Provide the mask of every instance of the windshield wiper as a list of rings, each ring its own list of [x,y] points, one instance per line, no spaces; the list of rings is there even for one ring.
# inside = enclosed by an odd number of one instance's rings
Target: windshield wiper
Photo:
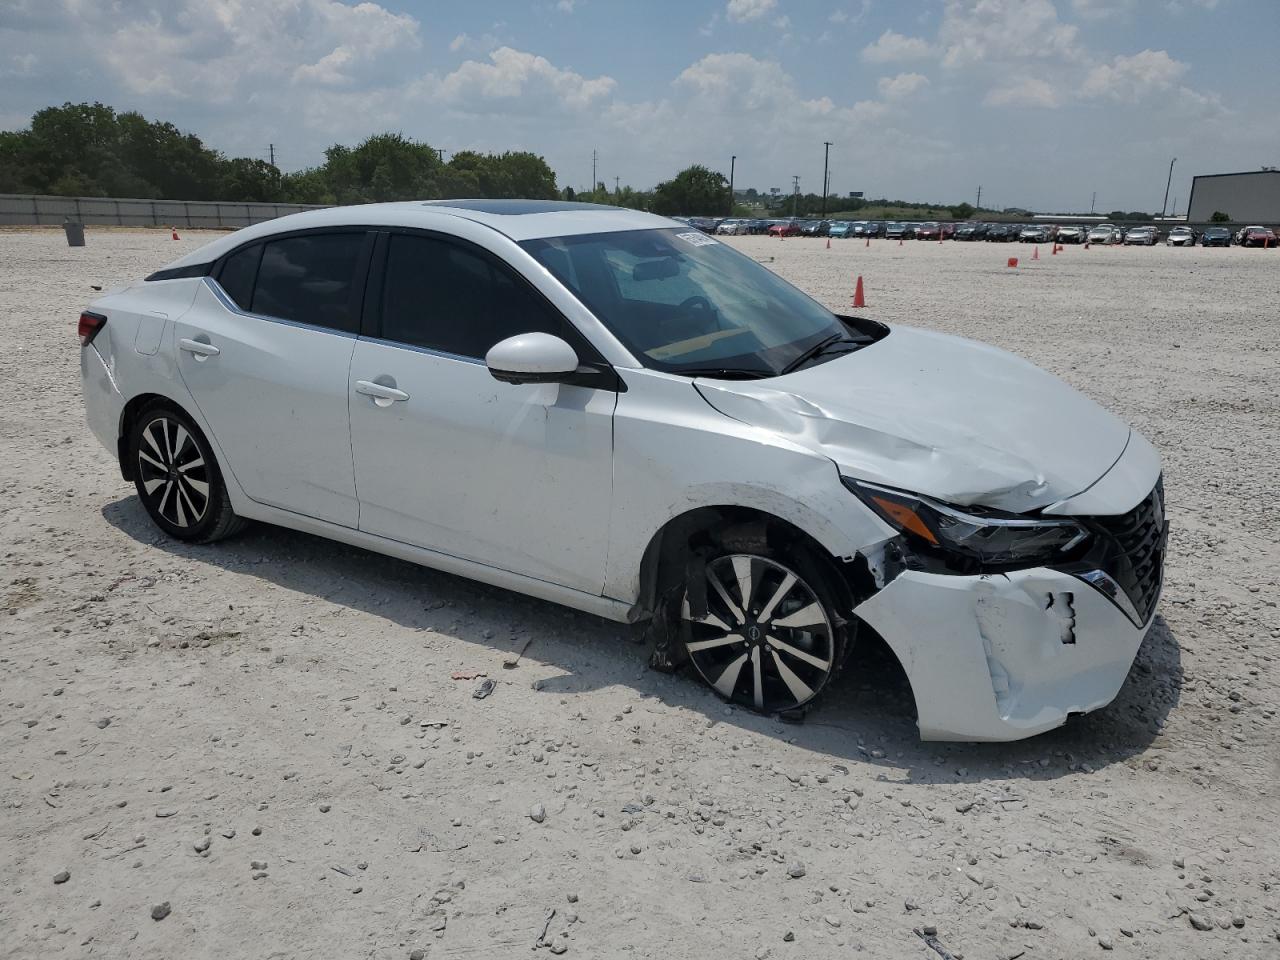
[[[845,333],[836,333],[824,339],[799,355],[792,361],[782,368],[779,375],[786,375],[818,357],[832,347],[845,342],[856,345],[856,341],[849,339]]]
[[[758,368],[745,368],[708,366],[704,367],[682,368],[672,372],[693,377],[699,376],[722,379],[758,379],[771,377],[776,375],[772,370]]]

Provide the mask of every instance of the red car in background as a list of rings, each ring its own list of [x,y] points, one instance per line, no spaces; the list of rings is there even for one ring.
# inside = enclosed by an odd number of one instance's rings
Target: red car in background
[[[798,221],[791,221],[784,223],[778,223],[769,227],[768,231],[768,235],[772,237],[778,237],[801,236],[801,227]]]
[[[1238,245],[1245,247],[1275,247],[1277,243],[1277,235],[1273,229],[1261,226],[1250,226],[1243,229],[1239,234]]]
[[[936,240],[940,239],[941,227],[938,222],[925,222],[920,225],[916,232],[916,239],[921,240]]]
[[[940,235],[941,239],[952,239],[956,232],[957,224],[953,222],[945,222],[940,224]]]

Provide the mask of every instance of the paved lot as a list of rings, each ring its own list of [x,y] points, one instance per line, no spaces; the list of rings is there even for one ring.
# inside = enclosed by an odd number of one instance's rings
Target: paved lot
[[[1280,951],[1280,749],[1277,736],[1280,407],[1277,316],[1280,252],[1255,250],[1073,248],[1029,262],[1029,246],[947,243],[732,239],[832,307],[845,306],[861,273],[871,316],[975,337],[1016,351],[1075,385],[1143,430],[1164,454],[1172,550],[1161,616],[1116,704],[1046,736],[1014,745],[919,744],[908,691],[892,662],[863,657],[846,672],[844,688],[802,725],[784,725],[727,708],[689,679],[652,674],[632,632],[592,618],[307,536],[259,527],[218,547],[185,548],[156,534],[114,464],[83,426],[74,322],[92,289],[142,275],[208,238],[151,231],[90,231],[88,247],[72,251],[54,231],[0,232],[0,759],[0,957],[485,957],[527,956],[540,935],[573,957],[938,957],[912,930],[935,926],[942,946],[964,957],[1276,957]],[[499,686],[483,701],[453,671],[486,672]],[[532,640],[515,670],[502,659]]]

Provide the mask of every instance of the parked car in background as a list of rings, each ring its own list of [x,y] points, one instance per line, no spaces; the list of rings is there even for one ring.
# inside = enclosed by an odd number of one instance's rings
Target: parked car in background
[[[754,219],[749,221],[749,232],[754,235],[765,234],[770,226],[770,221],[763,219]]]
[[[1159,236],[1158,230],[1153,226],[1136,226],[1129,229],[1124,235],[1123,244],[1128,245],[1154,245],[1158,242]]]
[[[802,235],[813,237],[822,237],[827,236],[831,222],[827,220],[811,220],[803,223],[801,230]]]
[[[904,231],[903,235],[905,239],[912,239],[916,238],[919,230],[922,225],[920,222],[906,222],[904,225]]]
[[[931,222],[920,223],[915,231],[915,238],[918,240],[939,240],[941,228],[939,222]]]
[[[715,233],[717,227],[720,221],[716,218],[700,217],[691,217],[688,222],[692,226],[705,233]]]
[[[985,222],[965,221],[955,227],[954,239],[958,241],[976,241],[986,239],[989,227]]]
[[[720,222],[715,229],[715,233],[719,235],[746,235],[749,231],[748,222],[741,219],[727,219]]]
[[[956,223],[948,221],[940,223],[940,238],[944,240],[951,239],[954,237],[957,227]]]
[[[887,221],[885,224],[885,237],[891,239],[902,239],[906,238],[906,224],[895,221]]]
[[[856,224],[846,221],[835,221],[831,223],[828,233],[831,238],[847,238],[853,236],[853,231]]]
[[[833,313],[730,245],[643,211],[549,201],[455,200],[307,210],[222,236],[144,279],[98,297],[78,318],[86,419],[162,536],[207,545],[256,520],[452,573],[622,623],[652,623],[653,662],[669,669],[685,664],[723,699],[764,714],[798,717],[832,686],[849,649],[876,634],[905,670],[923,739],[1002,741],[1035,736],[1114,700],[1157,613],[1168,532],[1158,451],[1124,422],[1056,377],[999,348],[939,333]],[[203,563],[237,563],[244,549],[208,548]],[[580,633],[613,633],[584,620]],[[362,585],[378,591],[377,566]]]
[[[1092,227],[1087,234],[1087,241],[1092,244],[1100,244],[1105,245],[1121,243],[1123,239],[1123,232],[1118,226],[1108,223],[1103,223]]]
[[[1198,238],[1195,230],[1186,226],[1175,226],[1167,233],[1166,242],[1166,246],[1194,246]]]
[[[1206,227],[1200,239],[1200,245],[1205,247],[1216,246],[1229,247],[1232,243],[1232,235],[1230,230],[1225,227],[1216,226]]]
[[[1239,245],[1243,247],[1275,247],[1277,243],[1276,233],[1270,228],[1263,226],[1247,226],[1240,233]]]
[[[801,228],[799,222],[794,220],[790,220],[775,223],[768,228],[768,235],[772,237],[780,237],[799,236],[801,232]]]
[[[1017,234],[1012,225],[1005,223],[991,223],[987,228],[984,239],[988,242],[1010,242],[1017,239]]]
[[[866,230],[866,235],[874,238],[885,237],[885,221],[867,221]]]
[[[1065,244],[1081,244],[1085,241],[1086,233],[1086,228],[1080,225],[1068,224],[1058,227],[1056,239],[1058,243]]]
[[[1018,237],[1019,241],[1025,243],[1036,243],[1049,242],[1052,236],[1051,230],[1049,226],[1044,224],[1030,224],[1022,227],[1019,232]]]

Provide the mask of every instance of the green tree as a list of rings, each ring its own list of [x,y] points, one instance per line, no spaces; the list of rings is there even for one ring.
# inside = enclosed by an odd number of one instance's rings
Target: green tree
[[[700,165],[694,165],[681,171],[671,180],[660,183],[655,190],[651,209],[656,213],[671,215],[715,215],[723,212],[728,204],[727,180],[723,175]]]
[[[964,220],[972,217],[975,211],[974,207],[966,202],[951,206],[948,209],[952,217],[957,220]]]
[[[1231,222],[1231,218],[1227,213],[1220,211],[1215,211],[1211,216],[1210,221],[1214,223],[1226,223]]]

